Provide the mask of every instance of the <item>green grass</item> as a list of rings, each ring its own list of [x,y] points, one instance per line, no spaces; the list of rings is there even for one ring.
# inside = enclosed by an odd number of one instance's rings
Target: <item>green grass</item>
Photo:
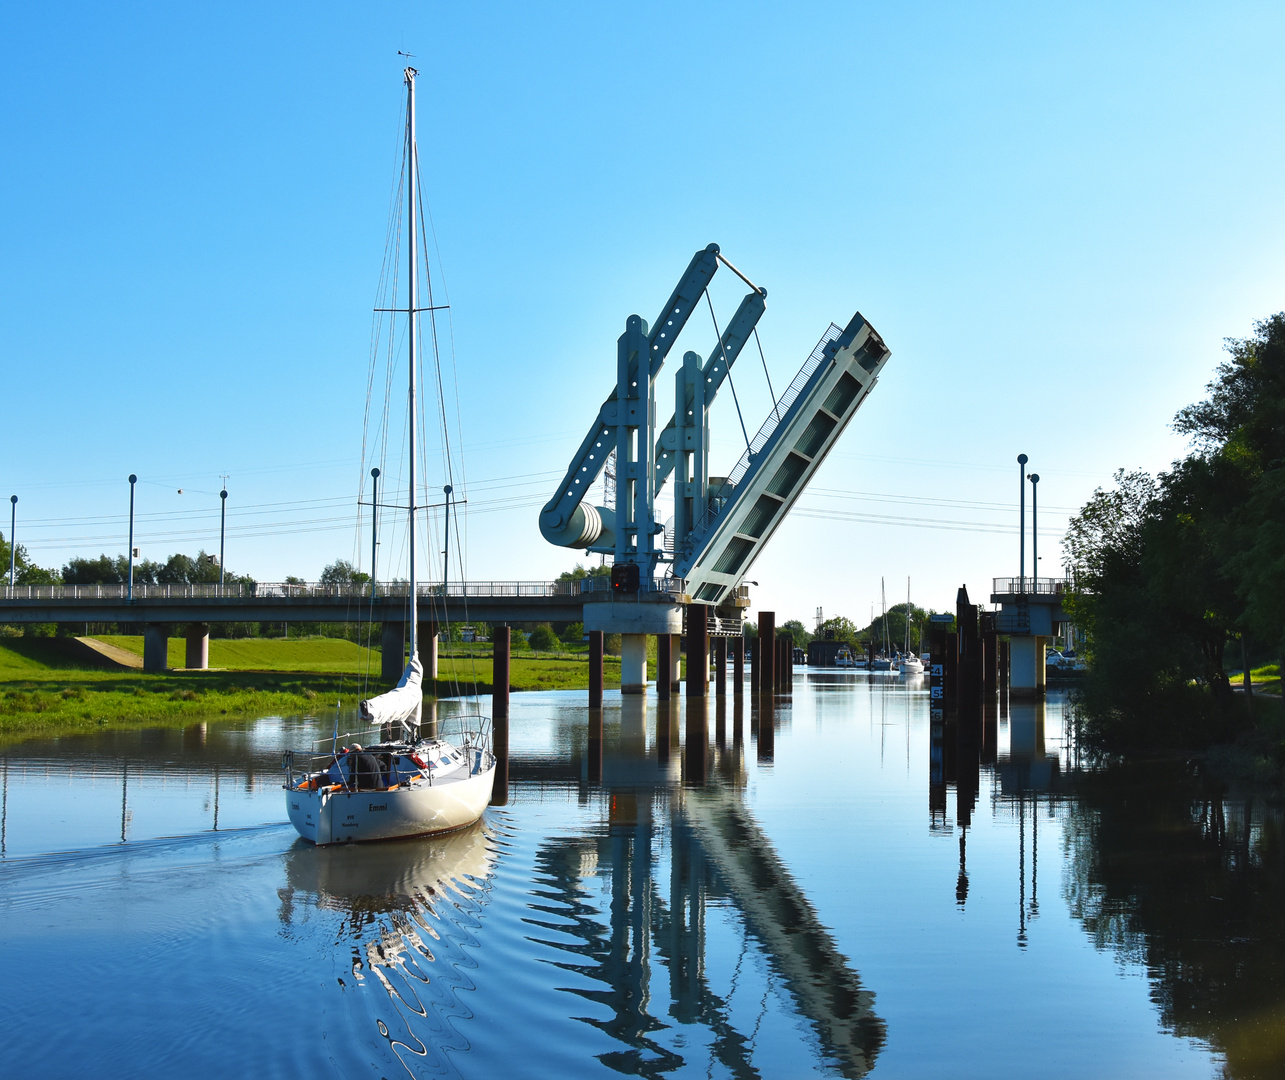
[[[343,639],[321,638],[283,639],[246,638],[242,639],[211,639],[209,643],[209,666],[215,669],[363,674],[368,672],[377,678],[380,668],[380,653]],[[140,657],[144,654],[142,636],[102,635],[97,639],[127,650]],[[170,638],[168,650],[169,666],[182,669],[186,662],[186,641],[181,638]]]
[[[62,639],[0,639],[0,736],[184,724],[214,717],[308,713],[329,710],[338,699],[346,706],[379,690],[380,653],[340,639],[215,639],[210,642],[210,670],[153,674],[88,663],[75,653],[76,643]],[[526,655],[511,658],[510,683],[512,690],[582,689],[588,686],[587,657],[571,655]],[[489,650],[484,656],[442,656],[439,660],[439,678],[435,688],[438,697],[491,692],[492,666]],[[142,637],[106,636],[100,639],[142,656]],[[620,658],[605,657],[604,682],[619,686]],[[182,639],[170,640],[170,664],[182,664],[185,645]]]

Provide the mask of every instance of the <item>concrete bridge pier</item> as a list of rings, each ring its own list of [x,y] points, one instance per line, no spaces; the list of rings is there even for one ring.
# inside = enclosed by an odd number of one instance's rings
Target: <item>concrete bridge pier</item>
[[[169,623],[146,623],[144,629],[144,642],[143,671],[148,672],[164,672],[169,670],[168,657],[168,644],[171,628]]]
[[[204,670],[208,668],[209,641],[209,626],[205,624],[189,624],[186,633],[185,667],[189,669],[197,669]]]
[[[1041,697],[1045,694],[1046,682],[1045,659],[1048,638],[1041,636],[1014,636],[1010,640],[1010,673],[1009,690],[1013,698],[1026,698]]]
[[[646,692],[647,682],[647,634],[622,634],[621,673],[621,694],[642,694]]]
[[[417,646],[421,662],[424,668],[424,679],[426,684],[435,681],[439,677],[438,654],[438,643],[439,625],[433,621],[422,621],[418,624],[417,641]]]
[[[395,683],[400,679],[405,667],[405,654],[406,624],[402,622],[383,622],[381,632],[381,679],[385,682]]]

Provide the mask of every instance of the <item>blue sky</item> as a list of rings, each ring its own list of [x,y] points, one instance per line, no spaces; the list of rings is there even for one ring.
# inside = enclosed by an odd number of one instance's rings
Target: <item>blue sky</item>
[[[860,309],[893,350],[881,382],[753,571],[756,604],[810,622],[817,606],[864,622],[886,576],[891,604],[912,575],[917,602],[946,607],[962,582],[984,600],[992,577],[1017,572],[1017,452],[1041,474],[1041,572],[1057,570],[1064,519],[1119,467],[1162,468],[1185,450],[1168,426],[1176,409],[1201,397],[1227,338],[1285,306],[1284,8],[1275,4],[878,5],[140,4],[7,6],[0,22],[0,194],[6,209],[0,229],[0,495],[18,494],[18,539],[42,565],[125,548],[129,472],[139,474],[137,541],[149,557],[217,548],[219,476],[229,475],[227,565],[265,580],[315,575],[333,558],[370,559],[356,525],[372,321],[398,150],[403,50],[417,55],[423,171],[451,313],[441,343],[457,374],[467,493],[467,576],[476,579],[543,579],[572,566],[579,555],[543,542],[536,520],[613,381],[614,343],[632,312],[652,321],[693,252],[712,241],[769,292],[760,335],[778,393],[827,327]],[[755,429],[771,405],[760,365],[747,352],[735,370],[747,427]],[[719,398],[712,472],[726,471],[744,444],[731,402]],[[742,291],[725,271],[713,294],[723,319]],[[694,318],[682,346],[707,351],[713,332]],[[672,365],[660,376],[660,411],[672,405]]]

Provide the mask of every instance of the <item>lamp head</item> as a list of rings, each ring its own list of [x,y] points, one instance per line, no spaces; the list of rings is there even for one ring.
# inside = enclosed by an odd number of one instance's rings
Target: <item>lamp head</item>
[[[1029,460],[1026,454],[1023,453],[1018,455],[1017,460],[1020,465],[1025,465]]]

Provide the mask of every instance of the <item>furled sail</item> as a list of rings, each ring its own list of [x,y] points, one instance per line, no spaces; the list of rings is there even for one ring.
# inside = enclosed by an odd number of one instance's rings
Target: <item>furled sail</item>
[[[419,724],[421,715],[423,667],[417,654],[413,653],[400,680],[394,688],[373,698],[361,701],[359,707],[361,720],[371,724],[390,724],[399,723],[408,730]]]

